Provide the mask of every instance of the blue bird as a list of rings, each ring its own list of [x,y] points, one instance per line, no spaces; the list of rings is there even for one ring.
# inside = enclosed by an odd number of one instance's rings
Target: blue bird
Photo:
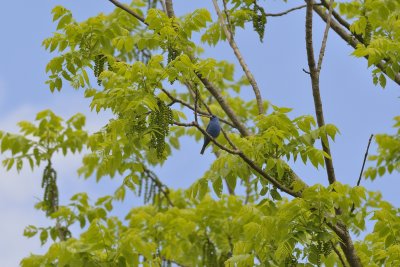
[[[216,116],[212,115],[209,123],[206,129],[206,132],[212,136],[213,138],[217,138],[220,133],[221,128],[219,123],[219,119]],[[200,154],[203,154],[205,149],[210,142],[212,140],[207,136],[205,134],[204,139],[204,143],[202,148]]]

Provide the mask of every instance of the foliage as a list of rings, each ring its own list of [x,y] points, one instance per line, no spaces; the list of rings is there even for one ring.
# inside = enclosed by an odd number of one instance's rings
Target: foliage
[[[382,63],[386,72],[390,79],[394,79],[396,74],[400,71],[399,59],[400,32],[399,28],[400,20],[399,16],[400,8],[400,3],[395,0],[369,0],[365,1],[353,1],[340,3],[339,7],[341,12],[349,18],[354,20],[350,27],[351,31],[360,36],[363,40],[364,44],[359,44],[353,55],[357,57],[368,57],[368,67]],[[386,87],[386,78],[379,68],[376,68],[372,71],[374,84],[379,83],[382,87]]]
[[[307,186],[289,166],[300,157],[305,166],[324,168],[328,155],[315,143],[319,139],[326,146],[340,131],[330,123],[317,128],[314,118],[308,115],[291,118],[289,108],[276,106],[264,100],[265,113],[259,114],[256,101],[243,99],[239,93],[250,84],[247,78],[236,78],[233,64],[211,58],[201,58],[203,47],[196,43],[194,36],[200,37],[203,44],[215,45],[227,39],[218,21],[214,21],[208,10],[199,9],[180,17],[170,17],[157,7],[157,1],[133,1],[129,7],[136,17],[121,9],[77,22],[70,11],[58,5],[52,11],[57,31],[42,43],[49,52],[58,51],[46,67],[49,89],[61,91],[67,82],[74,88],[84,90],[86,98],[91,99],[90,107],[97,112],[108,110],[115,116],[103,127],[89,136],[84,129],[85,117],[78,113],[65,122],[49,110],[39,112],[34,123],[20,122],[21,135],[0,132],[0,152],[6,155],[3,164],[8,171],[15,166],[19,172],[27,162],[33,170],[45,164],[42,183],[45,197],[35,206],[56,222],[51,226],[27,226],[23,235],[30,237],[38,235],[42,245],[52,239],[51,247],[42,255],[31,255],[22,260],[21,266],[169,266],[173,264],[184,266],[342,266],[346,242],[339,231],[358,235],[366,230],[366,221],[376,221],[373,231],[355,244],[357,255],[365,266],[399,265],[400,258],[398,238],[400,227],[399,210],[382,200],[380,194],[368,191],[362,186],[354,187],[336,182],[328,186],[317,184]],[[357,47],[353,54],[359,57],[368,56],[368,66],[383,63],[390,78],[399,71],[398,2],[393,0],[371,0],[341,3],[338,10],[352,20],[351,31],[365,42]],[[224,134],[213,141],[216,158],[206,173],[186,190],[170,190],[151,169],[164,163],[175,149],[179,149],[182,136],[188,136],[198,141],[202,138],[202,127],[208,120],[195,116],[195,121],[188,123],[187,108],[206,116],[219,116]],[[68,205],[58,204],[57,172],[51,164],[56,153],[81,152],[86,149],[78,174],[87,178],[124,177],[124,182],[113,194],[101,197],[93,205],[85,192],[74,195]],[[232,33],[250,23],[263,41],[267,14],[259,1],[232,1],[225,1],[224,16]],[[397,135],[377,135],[378,154],[369,158],[377,163],[364,173],[371,179],[386,172],[399,171],[400,138],[398,129]],[[143,197],[146,205],[133,208],[124,219],[113,214],[115,201],[124,201],[127,189]],[[377,68],[373,70],[374,82],[385,86],[386,77]],[[80,234],[73,233],[68,229],[79,224]],[[251,133],[246,135],[240,128],[241,124]],[[397,116],[395,128],[400,126]]]

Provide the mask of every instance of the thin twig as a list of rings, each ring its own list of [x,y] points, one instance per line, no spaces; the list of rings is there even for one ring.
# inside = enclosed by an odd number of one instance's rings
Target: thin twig
[[[329,11],[328,15],[325,29],[322,42],[318,60],[317,71],[318,75],[319,74],[322,66],[322,63],[326,47],[327,41],[330,25],[332,15],[333,5],[334,0],[330,0],[329,5]]]
[[[365,163],[368,155],[369,147],[370,147],[371,141],[374,135],[372,134],[371,134],[369,139],[367,147],[365,153],[362,166],[359,177],[357,182],[357,186],[359,186],[361,182],[362,174],[364,170]]]
[[[367,158],[370,145],[371,141],[373,137],[373,135],[372,133],[369,139],[367,147],[365,153],[363,161],[362,166],[358,180],[356,186],[360,186],[361,181],[363,172],[364,170],[365,163]],[[355,209],[355,205],[353,201],[352,207],[350,211],[350,215],[351,214],[353,213]]]
[[[229,44],[233,50],[233,51],[241,66],[247,78],[253,89],[256,98],[258,109],[259,114],[263,114],[264,110],[263,103],[259,87],[253,75],[245,61],[234,39],[234,37],[232,33],[226,25],[223,17],[216,0],[212,0],[217,14],[222,28],[227,38]]]
[[[222,0],[224,9],[223,9],[225,14],[228,27],[229,32],[233,35],[232,25],[230,20],[230,16],[228,11],[227,6],[226,0]]]
[[[233,149],[236,150],[237,150],[237,148],[234,144],[230,139],[226,132],[224,131],[226,130],[221,129],[222,132],[225,138]]]
[[[164,12],[166,13],[167,11],[166,7],[165,0],[161,0],[161,2],[160,0],[163,11]]]
[[[283,12],[277,13],[267,13],[264,15],[271,17],[276,17],[285,15],[296,10],[298,10],[306,7],[306,5],[302,5],[297,7],[291,8]]]
[[[283,16],[294,11],[299,10],[306,7],[306,5],[303,5],[296,7],[288,9],[288,10],[278,13],[265,13],[265,16],[270,17],[276,17]],[[315,5],[322,5],[322,3],[315,3]]]
[[[122,9],[133,16],[146,25],[148,25],[148,24],[143,17],[138,14],[130,8],[128,7],[116,0],[108,0],[116,6]]]
[[[209,115],[212,115],[213,114],[207,103],[202,99],[201,95],[199,95],[199,99],[201,103],[201,105],[203,105],[206,109]],[[185,84],[187,88],[188,88],[190,92],[194,92],[194,90],[191,84],[187,82]],[[233,124],[229,124],[231,127],[236,128]],[[220,121],[225,121],[224,119],[220,119]]]
[[[335,19],[343,26],[348,30],[350,30],[350,24],[344,19],[334,10],[332,10],[332,14]],[[326,0],[321,0],[321,4],[326,8],[329,10],[330,6],[333,6],[329,4],[328,3]]]

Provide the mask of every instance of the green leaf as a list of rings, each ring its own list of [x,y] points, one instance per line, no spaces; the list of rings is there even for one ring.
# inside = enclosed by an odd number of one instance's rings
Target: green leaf
[[[379,78],[379,82],[382,88],[385,88],[386,84],[386,78],[384,74],[380,74]]]
[[[207,180],[203,179],[200,179],[198,182],[198,197],[200,200],[204,198],[205,194],[208,192],[208,184]]]
[[[271,197],[275,200],[281,200],[282,198],[276,188],[272,188],[274,189],[270,190]]]
[[[222,181],[221,177],[219,177],[215,179],[212,184],[215,194],[219,197],[221,197],[223,185],[222,186]]]
[[[268,158],[267,163],[267,165],[265,171],[269,171],[273,169],[273,168],[276,164],[276,160],[272,158]]]
[[[30,238],[36,235],[38,231],[37,227],[32,225],[27,226],[24,230],[24,236],[28,237],[29,238]]]
[[[41,231],[40,237],[41,245],[43,245],[47,242],[48,236],[48,231],[45,229]]]

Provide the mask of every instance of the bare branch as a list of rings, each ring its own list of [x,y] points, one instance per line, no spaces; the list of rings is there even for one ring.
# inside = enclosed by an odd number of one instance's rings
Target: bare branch
[[[239,154],[240,157],[254,170],[277,188],[286,193],[294,197],[301,197],[301,195],[302,195],[300,191],[294,191],[291,189],[287,188],[274,178],[272,177],[261,169],[257,164],[247,157],[244,153],[240,151]]]
[[[316,67],[316,64],[314,56],[313,42],[312,38],[313,10],[314,0],[306,0],[307,4],[306,15],[306,46],[308,62],[310,73],[314,103],[318,126],[321,127],[325,125],[324,118],[322,102],[320,94],[319,81],[319,73]],[[336,181],[330,149],[329,142],[327,138],[325,138],[326,142],[321,141],[323,151],[327,153],[331,158],[324,157],[328,179],[330,184],[334,183]]]
[[[302,6],[295,7],[287,10],[283,12],[277,13],[266,13],[266,16],[273,17],[283,16],[289,13],[306,7],[306,5],[300,5]]]
[[[221,129],[222,132],[225,138],[233,149],[236,150],[238,150],[236,146],[234,144],[230,139],[226,132],[224,131],[226,130]]]
[[[373,134],[370,135],[372,136],[370,136],[366,150],[363,161],[362,166],[359,177],[357,182],[357,186],[359,186],[361,182],[362,176],[364,169],[365,163],[367,158],[370,145],[371,141],[373,137]],[[354,212],[355,208],[355,204],[353,202],[352,207],[350,211],[350,215],[351,214]]]
[[[160,0],[163,11],[165,14],[167,11],[165,1],[166,0]]]
[[[225,15],[227,23],[227,26],[229,31],[233,36],[232,25],[230,20],[230,16],[228,11],[227,6],[226,0],[222,0],[223,2],[223,7],[225,8],[223,8]]]
[[[365,163],[367,158],[369,149],[371,142],[372,139],[374,135],[372,134],[371,133],[368,143],[364,157],[362,167],[360,173],[359,178],[357,182],[357,186],[359,186],[361,182],[362,174],[364,170]]]
[[[344,19],[334,10],[332,8],[332,14],[335,19],[343,26],[348,30],[350,30],[350,24]],[[321,4],[326,8],[329,10],[330,6],[333,6],[325,0],[321,0]]]
[[[256,98],[258,109],[259,114],[263,114],[264,112],[263,103],[259,87],[254,77],[246,63],[234,39],[234,37],[232,33],[226,25],[225,20],[219,8],[218,4],[216,0],[212,0],[217,14],[222,28],[227,38],[229,44],[233,50],[233,51],[241,66],[247,78],[253,89]]]
[[[347,32],[337,21],[333,20],[331,20],[330,26],[343,40],[354,48],[356,49],[358,44],[363,43],[360,41],[362,41],[359,36],[355,36]],[[314,5],[313,8],[316,13],[326,22],[328,18],[328,14],[320,7]],[[384,73],[391,79],[387,74],[384,61],[382,61],[374,66],[378,68]],[[394,78],[393,81],[400,85],[400,73],[397,73]],[[368,59],[368,56],[363,57],[367,59]]]
[[[172,0],[166,0],[165,3],[167,13],[168,17],[173,18],[171,17],[175,17],[175,13],[174,11],[173,4]]]
[[[330,25],[333,7],[333,4],[334,0],[330,0],[329,5],[329,13],[328,15],[325,29],[322,42],[320,51],[319,56],[317,70],[318,75],[319,75],[322,65],[322,63],[326,47],[327,41]]]
[[[146,25],[149,25],[144,21],[146,20],[130,8],[128,7],[116,0],[108,0],[116,6],[120,8],[133,16]]]
[[[202,105],[206,108],[207,112],[211,115],[212,113],[211,109],[209,107],[206,103],[201,97],[199,94],[199,99]],[[185,85],[190,91],[190,92],[194,92],[193,86],[190,84],[192,83],[186,82]],[[233,127],[235,127],[232,124],[230,125]]]

